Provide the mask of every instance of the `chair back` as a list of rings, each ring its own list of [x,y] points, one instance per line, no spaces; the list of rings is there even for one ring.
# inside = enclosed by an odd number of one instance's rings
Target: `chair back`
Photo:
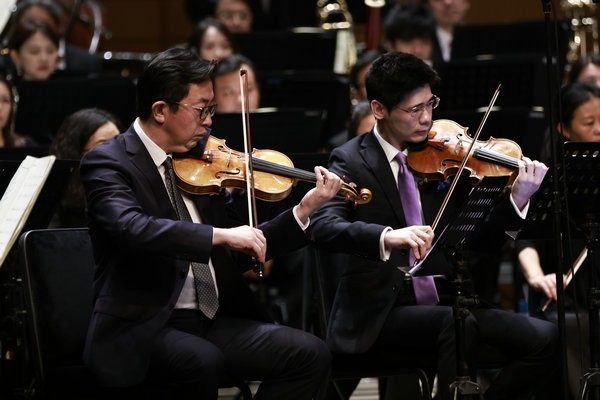
[[[33,230],[23,233],[19,240],[20,267],[23,279],[25,302],[28,318],[27,334],[34,374],[41,390],[46,391],[52,388],[64,388],[68,390],[87,387],[93,383],[93,379],[83,365],[82,352],[92,309],[92,285],[95,266],[90,238],[86,227],[74,229],[55,229]]]

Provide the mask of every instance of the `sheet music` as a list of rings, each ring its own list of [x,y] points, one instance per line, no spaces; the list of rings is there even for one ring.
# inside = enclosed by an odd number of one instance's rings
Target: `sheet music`
[[[55,160],[55,156],[49,156],[38,158],[27,156],[22,162],[10,182],[0,202],[0,267],[2,266],[6,257],[12,246],[20,234],[22,229],[49,174]]]

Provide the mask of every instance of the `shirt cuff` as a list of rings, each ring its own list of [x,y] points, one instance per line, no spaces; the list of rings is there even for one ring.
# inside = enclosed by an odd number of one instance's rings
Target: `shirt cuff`
[[[310,217],[308,217],[308,222],[305,224],[302,223],[302,222],[297,215],[296,208],[297,210],[298,205],[294,206],[292,211],[295,219],[296,221],[303,231],[306,231],[310,224]]]
[[[519,209],[514,202],[513,197],[511,193],[509,197],[512,205],[518,216],[522,219],[526,219],[530,203],[530,201],[528,201],[523,209],[524,210],[519,210]]]
[[[391,253],[391,249],[387,249],[385,246],[384,239],[386,233],[392,231],[392,227],[386,227],[382,232],[380,236],[380,252],[379,250],[380,255],[380,259],[383,261],[387,261],[390,257]]]

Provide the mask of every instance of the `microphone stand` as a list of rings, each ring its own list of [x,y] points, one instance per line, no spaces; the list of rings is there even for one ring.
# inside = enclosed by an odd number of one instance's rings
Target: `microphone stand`
[[[556,279],[557,297],[557,321],[558,325],[561,356],[561,371],[562,383],[561,388],[562,394],[562,398],[566,400],[568,397],[568,369],[567,365],[565,315],[563,277],[565,259],[561,231],[561,215],[560,188],[558,176],[560,172],[558,164],[556,122],[553,104],[553,99],[556,97],[554,89],[558,86],[555,73],[553,66],[553,59],[559,66],[558,53],[551,39],[555,37],[556,30],[552,30],[552,24],[550,19],[552,12],[552,0],[542,0],[542,5],[545,23],[547,44],[546,49],[547,84],[549,96],[547,117],[550,131],[552,161],[553,191],[552,199],[553,209],[553,225],[554,239],[557,263]]]

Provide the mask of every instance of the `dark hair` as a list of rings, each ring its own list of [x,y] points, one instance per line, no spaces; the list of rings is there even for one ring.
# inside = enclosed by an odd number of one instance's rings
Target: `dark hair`
[[[150,60],[138,78],[137,89],[137,107],[140,118],[144,120],[150,117],[153,104],[158,101],[165,101],[171,108],[176,109],[177,103],[188,94],[190,84],[198,84],[214,80],[215,62],[203,60],[196,54],[188,49],[172,48],[159,53]]]
[[[71,114],[63,120],[49,148],[49,153],[54,155],[59,159],[79,160],[88,141],[98,128],[109,122],[114,123],[120,131],[121,127],[117,118],[109,112],[98,108],[86,108]],[[79,171],[77,168],[72,174],[64,196],[62,198],[52,225],[64,228],[86,226],[86,220],[84,213],[85,203],[85,193],[80,178]]]
[[[348,125],[348,139],[350,139],[362,132],[358,132],[358,127],[361,122],[367,115],[371,114],[370,101],[365,100],[358,103],[354,108],[351,115]]]
[[[236,51],[236,48],[234,38],[232,34],[226,26],[222,22],[215,18],[207,17],[202,20],[196,24],[188,39],[188,48],[200,54],[200,45],[205,35],[207,30],[211,27],[215,28],[224,35],[229,42],[234,52]]]
[[[248,66],[256,75],[256,71],[254,65],[251,60],[244,56],[238,53],[236,53],[224,58],[218,62],[216,68],[215,72],[215,76],[220,76],[239,71],[244,64]]]
[[[4,74],[0,74],[0,82],[4,84],[8,89],[9,94],[10,98],[11,110],[5,125],[2,129],[1,134],[4,140],[4,147],[13,147],[15,144],[14,126],[16,110],[16,106],[14,94],[13,87],[10,83],[7,78]]]
[[[428,8],[421,4],[413,3],[408,3],[404,4],[398,4],[391,9],[386,16],[383,23],[385,36],[389,41],[393,42],[397,40],[403,40],[407,41],[419,38],[432,40],[435,33],[435,20]]]
[[[58,50],[60,38],[59,33],[51,26],[44,22],[31,20],[25,20],[20,23],[11,34],[8,45],[10,49],[19,51],[24,43],[34,35],[37,33],[41,33],[51,40]]]
[[[587,55],[580,58],[570,66],[570,70],[567,77],[567,83],[572,83],[578,81],[580,76],[583,69],[590,64],[593,64],[600,67],[600,54],[593,53]]]
[[[377,100],[389,110],[404,100],[409,93],[416,89],[424,86],[428,84],[432,86],[436,85],[440,79],[436,71],[421,59],[411,54],[396,52],[390,52],[383,55],[373,62],[366,75],[365,80],[368,101]]]
[[[382,54],[379,50],[367,50],[359,55],[355,64],[351,67],[349,75],[350,81],[350,85],[355,88],[358,88],[357,79],[358,81],[358,75],[361,69],[368,66]]]
[[[62,12],[60,6],[52,0],[22,0],[17,3],[16,10],[14,16],[14,20],[18,23],[22,22],[21,19],[22,16],[26,10],[32,7],[38,7],[42,8],[46,10],[48,14],[55,23],[57,28],[59,28],[62,17]]]
[[[573,83],[566,85],[561,88],[560,95],[561,117],[559,122],[566,126],[570,126],[577,108],[589,100],[593,97],[600,98],[600,89],[594,85],[584,82],[573,82]]]
[[[99,128],[108,122],[114,123],[121,132],[121,125],[117,118],[109,112],[102,109],[94,108],[86,108],[78,111],[65,118],[58,130],[50,146],[49,152],[60,159],[73,159],[77,160],[81,158],[85,146],[90,138],[96,131]]]

